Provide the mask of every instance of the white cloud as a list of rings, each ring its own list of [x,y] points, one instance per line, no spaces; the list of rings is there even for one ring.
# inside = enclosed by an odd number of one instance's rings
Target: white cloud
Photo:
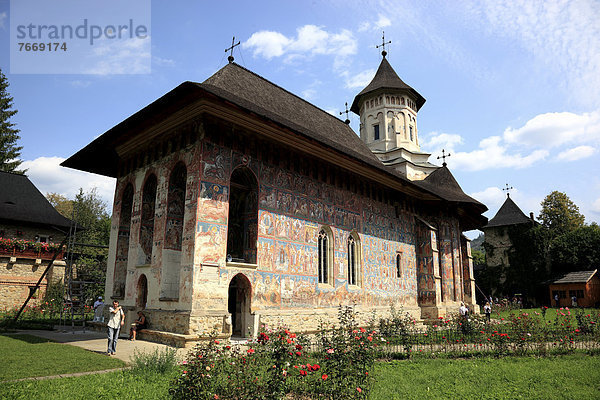
[[[600,2],[593,0],[580,0],[576,1],[558,0],[537,1],[523,0],[483,0],[485,1],[464,3],[464,8],[471,17],[468,23],[478,26],[491,35],[499,35],[509,39],[513,46],[520,46],[530,53],[539,65],[534,68],[541,73],[548,73],[553,79],[553,84],[563,89],[576,101],[596,107],[600,106],[600,34]],[[556,76],[562,77],[557,81]]]
[[[56,193],[72,198],[77,194],[80,187],[87,191],[95,187],[99,195],[109,206],[108,211],[112,212],[112,207],[115,185],[115,179],[62,167],[58,165],[66,159],[59,157],[39,157],[38,159],[25,161],[21,164],[22,168],[27,169],[26,173],[29,178],[44,195],[49,192]]]
[[[380,30],[384,28],[392,25],[390,19],[386,16],[382,14],[378,14],[378,20],[373,22],[365,21],[360,24],[358,28],[358,32],[364,32],[370,30]]]
[[[153,55],[152,60],[156,65],[163,66],[168,66],[170,67],[175,66],[175,61],[171,59],[167,59],[156,56],[154,56]]]
[[[595,212],[600,214],[600,198],[599,198],[595,200],[592,205],[591,211]]]
[[[509,143],[517,143],[532,146],[538,146],[548,148],[559,146],[564,144],[587,143],[600,141],[600,112],[597,111],[588,113],[578,114],[567,112],[546,113],[538,115],[526,122],[526,124],[520,128],[514,129],[510,127],[505,130],[503,137]]]
[[[94,45],[93,54],[86,61],[85,65],[90,65],[85,69],[85,73],[98,75],[121,74],[147,74],[151,72],[150,38],[143,40],[119,40],[101,39]]]
[[[91,85],[91,81],[83,80],[75,80],[70,82],[71,86],[78,88],[86,88],[90,86]]]
[[[506,199],[506,191],[498,187],[488,187],[482,191],[469,194],[471,196],[487,206],[489,210],[485,214],[489,219],[493,218]],[[518,188],[514,188],[510,190],[510,196],[525,215],[529,217],[530,212],[534,212],[534,217],[539,212],[541,199],[537,196],[532,196],[518,190]]]
[[[274,57],[278,57],[284,54],[285,50],[291,41],[281,33],[272,31],[260,31],[253,34],[247,41],[242,44],[242,48],[249,48],[253,49],[253,56],[261,56],[267,59],[270,59]]]
[[[376,71],[373,67],[370,69],[366,70],[352,76],[349,76],[349,73],[343,73],[346,77],[345,87],[349,89],[361,89],[368,85],[375,75]]]
[[[7,14],[6,12],[2,12],[1,14],[0,12],[0,28],[4,29],[6,25],[5,26],[5,22],[7,18]]]
[[[487,206],[491,210],[495,210],[497,211],[504,201],[506,196],[500,188],[496,187],[489,187],[484,190],[479,192],[472,193],[469,195]]]
[[[557,159],[565,161],[574,161],[586,158],[592,156],[596,151],[595,147],[587,146],[577,146],[579,147],[572,148],[564,151],[558,154]]]
[[[444,149],[448,152],[449,151],[454,151],[455,145],[463,144],[464,140],[460,135],[443,133],[433,132],[425,136],[420,140],[420,145],[428,148],[432,148],[438,150]]]
[[[441,150],[452,151],[451,159],[448,161],[452,168],[474,171],[478,171],[486,169],[505,168],[525,168],[547,157],[549,154],[547,150],[535,150],[528,154],[523,155],[517,150],[508,147],[499,136],[494,136],[488,137],[480,141],[479,145],[479,149],[468,152],[456,152],[453,147],[463,142],[462,136],[452,134],[437,134],[433,133],[426,136],[426,140],[425,145],[428,151],[437,155],[441,155]]]
[[[334,55],[336,64],[339,65],[344,58],[357,52],[357,46],[356,41],[351,31],[344,29],[337,33],[328,32],[320,27],[313,25],[305,25],[297,29],[297,33],[295,37],[288,37],[279,32],[271,31],[263,31],[255,32],[247,41],[242,44],[243,48],[252,50],[254,58],[260,56],[269,59],[286,55],[286,60],[293,60],[299,55],[306,55],[310,56],[319,55]]]
[[[317,93],[317,91],[313,88],[309,88],[304,90],[301,92],[301,97],[308,101],[310,101],[314,99]]]
[[[379,14],[379,18],[378,19],[375,23],[375,28],[380,29],[390,26],[391,26],[391,22],[389,18],[381,14]]]

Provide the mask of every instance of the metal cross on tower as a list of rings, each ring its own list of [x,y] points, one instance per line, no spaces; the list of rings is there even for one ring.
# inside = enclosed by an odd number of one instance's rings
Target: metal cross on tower
[[[230,56],[229,54],[228,59],[229,63],[232,63],[234,60],[233,54],[233,50],[236,46],[240,45],[240,41],[239,40],[236,44],[235,41],[235,36],[233,36],[232,40],[232,44],[230,48],[225,49],[225,53],[226,52],[230,51]]]
[[[350,124],[349,115],[348,103],[346,101],[345,103],[345,111],[339,113],[339,115],[343,115],[345,112],[346,116],[346,120],[344,121],[346,124]]]
[[[506,191],[507,197],[510,197],[510,193],[509,191],[513,189],[514,189],[511,185],[510,188],[508,183],[506,183],[506,187],[501,190]]]
[[[383,32],[382,39],[382,43],[381,45],[377,45],[376,48],[382,48],[382,53],[381,53],[384,58],[387,54],[387,52],[385,50],[385,45],[387,44],[391,44],[392,42],[390,41],[386,42],[385,39],[385,33],[386,32],[382,31]]]
[[[450,153],[446,154],[444,149],[442,149],[442,156],[438,156],[437,158],[438,160],[441,159],[443,160],[443,166],[446,166],[447,164],[445,160],[446,158],[451,156],[451,154]]]

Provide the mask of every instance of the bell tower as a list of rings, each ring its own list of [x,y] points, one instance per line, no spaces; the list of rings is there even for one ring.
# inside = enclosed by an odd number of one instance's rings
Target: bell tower
[[[428,162],[430,154],[421,152],[418,135],[417,113],[426,101],[417,91],[402,81],[392,67],[386,58],[387,52],[383,49],[382,54],[383,58],[373,80],[355,97],[350,110],[360,116],[360,136],[363,141],[384,164],[392,166],[412,180],[421,180],[438,167]]]

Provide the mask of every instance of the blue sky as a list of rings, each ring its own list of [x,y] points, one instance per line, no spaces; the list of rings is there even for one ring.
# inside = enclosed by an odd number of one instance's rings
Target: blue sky
[[[8,0],[0,0],[0,67],[7,76],[18,113],[13,120],[21,131],[22,154],[31,179],[41,190],[73,195],[79,187],[97,187],[100,194],[111,204],[114,181],[58,167],[58,163],[68,157],[102,133],[184,81],[203,81],[227,63],[224,49],[230,45],[233,34],[243,42],[233,53],[238,63],[328,111],[338,114],[371,79],[382,57],[375,45],[381,42],[381,30],[391,42],[388,59],[401,78],[428,99],[417,117],[422,150],[432,152],[432,162],[443,148],[452,153],[447,164],[466,192],[486,204],[492,217],[506,197],[500,189],[507,183],[514,187],[511,195],[524,212],[538,214],[541,200],[553,190],[565,191],[586,217],[586,222],[600,221],[600,23],[600,1],[562,1],[336,1],[234,1],[151,1],[151,52],[117,49],[92,74],[11,74],[9,70],[9,33],[10,9]],[[151,73],[115,74],[139,59],[150,57]],[[358,130],[358,116],[351,115],[352,127]]]

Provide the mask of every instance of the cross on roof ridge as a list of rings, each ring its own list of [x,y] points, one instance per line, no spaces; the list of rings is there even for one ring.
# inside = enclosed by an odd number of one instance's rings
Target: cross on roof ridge
[[[444,167],[447,166],[446,160],[445,160],[446,158],[451,156],[451,154],[449,152],[446,156],[445,151],[445,149],[442,149],[442,156],[438,156],[437,158],[438,160],[441,159],[443,160],[443,164],[442,164]]]
[[[232,39],[232,43],[231,47],[225,49],[225,53],[226,52],[230,51],[230,55],[228,57],[228,62],[231,63],[234,61],[233,52],[234,48],[242,43],[238,40],[238,43],[235,43],[235,37],[234,35]]]
[[[381,53],[384,58],[386,57],[387,53],[385,49],[385,45],[387,44],[391,44],[392,43],[391,40],[387,42],[385,42],[385,33],[386,32],[382,31],[382,43],[381,45],[377,45],[376,48],[378,48],[382,47],[382,53]]]
[[[348,103],[346,101],[345,103],[345,111],[339,112],[339,115],[343,115],[345,112],[346,116],[346,120],[344,121],[346,124],[350,124],[349,115]]]
[[[502,191],[506,191],[507,195],[507,197],[510,197],[510,193],[509,191],[513,189],[514,189],[511,185],[510,188],[508,183],[505,184],[506,187],[502,189]]]

